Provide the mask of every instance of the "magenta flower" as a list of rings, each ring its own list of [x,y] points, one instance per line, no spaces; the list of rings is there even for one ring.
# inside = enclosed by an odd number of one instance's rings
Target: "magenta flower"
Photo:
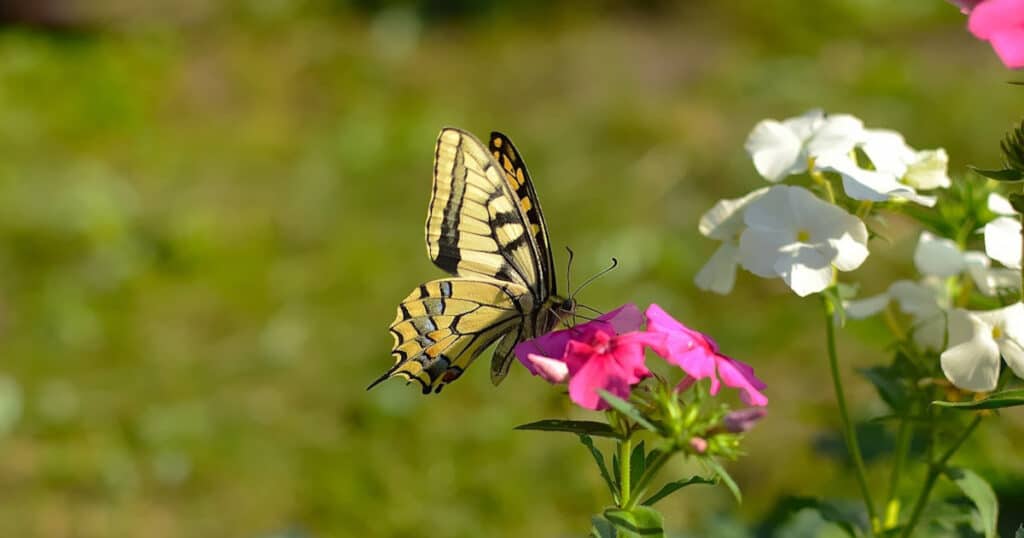
[[[697,380],[707,378],[711,380],[710,395],[716,395],[722,383],[740,391],[742,400],[749,405],[763,406],[767,405],[768,400],[760,391],[767,386],[755,376],[753,368],[746,364],[721,354],[716,342],[707,335],[691,329],[674,319],[656,304],[652,304],[646,311],[647,332],[665,335],[663,355],[667,361],[678,366],[689,375],[680,385],[683,389]]]
[[[968,9],[970,13],[968,25],[969,30],[978,38],[989,42],[1004,64],[1010,68],[1019,68],[1024,67],[1024,0],[986,0],[979,3],[964,2],[960,4],[962,8]]]
[[[663,336],[638,331],[642,321],[641,313],[635,305],[627,304],[594,320],[565,330],[553,332],[518,344],[515,349],[516,356],[532,373],[552,382],[568,381],[570,399],[582,407],[594,410],[607,409],[607,404],[600,397],[598,390],[602,389],[625,399],[629,397],[631,387],[652,374],[645,365],[644,346],[660,346],[664,340]]]

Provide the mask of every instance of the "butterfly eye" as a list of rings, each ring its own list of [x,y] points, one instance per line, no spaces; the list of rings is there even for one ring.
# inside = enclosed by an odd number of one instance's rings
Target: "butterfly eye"
[[[575,300],[571,298],[568,298],[563,301],[560,306],[560,310],[567,312],[571,312],[575,311],[576,307]]]

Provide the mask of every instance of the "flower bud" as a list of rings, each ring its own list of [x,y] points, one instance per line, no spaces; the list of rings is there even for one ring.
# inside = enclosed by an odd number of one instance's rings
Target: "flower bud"
[[[748,431],[762,418],[766,415],[766,410],[762,408],[747,408],[728,413],[723,420],[723,424],[726,430],[732,433],[742,433]]]
[[[701,454],[705,453],[708,448],[708,441],[703,438],[695,436],[691,438],[689,442],[690,446],[696,453]]]

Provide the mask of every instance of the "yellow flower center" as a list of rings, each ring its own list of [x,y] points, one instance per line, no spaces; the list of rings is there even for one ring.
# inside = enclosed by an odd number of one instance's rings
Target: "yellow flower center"
[[[810,232],[804,229],[799,229],[796,234],[796,240],[799,242],[807,242],[810,240],[811,236]]]
[[[1003,331],[1001,327],[1000,326],[996,326],[992,328],[992,338],[996,340],[1000,340],[1003,336]]]

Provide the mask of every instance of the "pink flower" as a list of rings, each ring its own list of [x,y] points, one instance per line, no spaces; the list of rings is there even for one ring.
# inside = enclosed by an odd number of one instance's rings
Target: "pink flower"
[[[1019,68],[1024,67],[1024,0],[986,0],[971,6],[961,6],[970,9],[968,28],[978,38],[989,42],[1004,64],[1010,68]]]
[[[721,383],[740,390],[742,400],[749,405],[763,406],[767,405],[768,399],[759,391],[767,386],[755,376],[753,368],[746,364],[719,353],[718,344],[707,335],[691,329],[674,319],[656,304],[652,304],[646,311],[648,332],[665,335],[663,354],[656,349],[669,362],[678,366],[689,375],[680,385],[685,388],[700,379],[711,378],[710,395],[717,395]]]
[[[664,340],[662,336],[638,331],[643,318],[635,305],[627,304],[594,320],[566,330],[556,331],[518,344],[515,349],[516,356],[532,373],[553,382],[568,381],[570,399],[582,407],[595,410],[607,409],[607,403],[601,399],[598,390],[603,389],[624,399],[628,398],[632,386],[652,374],[645,366],[644,346],[660,346]]]

